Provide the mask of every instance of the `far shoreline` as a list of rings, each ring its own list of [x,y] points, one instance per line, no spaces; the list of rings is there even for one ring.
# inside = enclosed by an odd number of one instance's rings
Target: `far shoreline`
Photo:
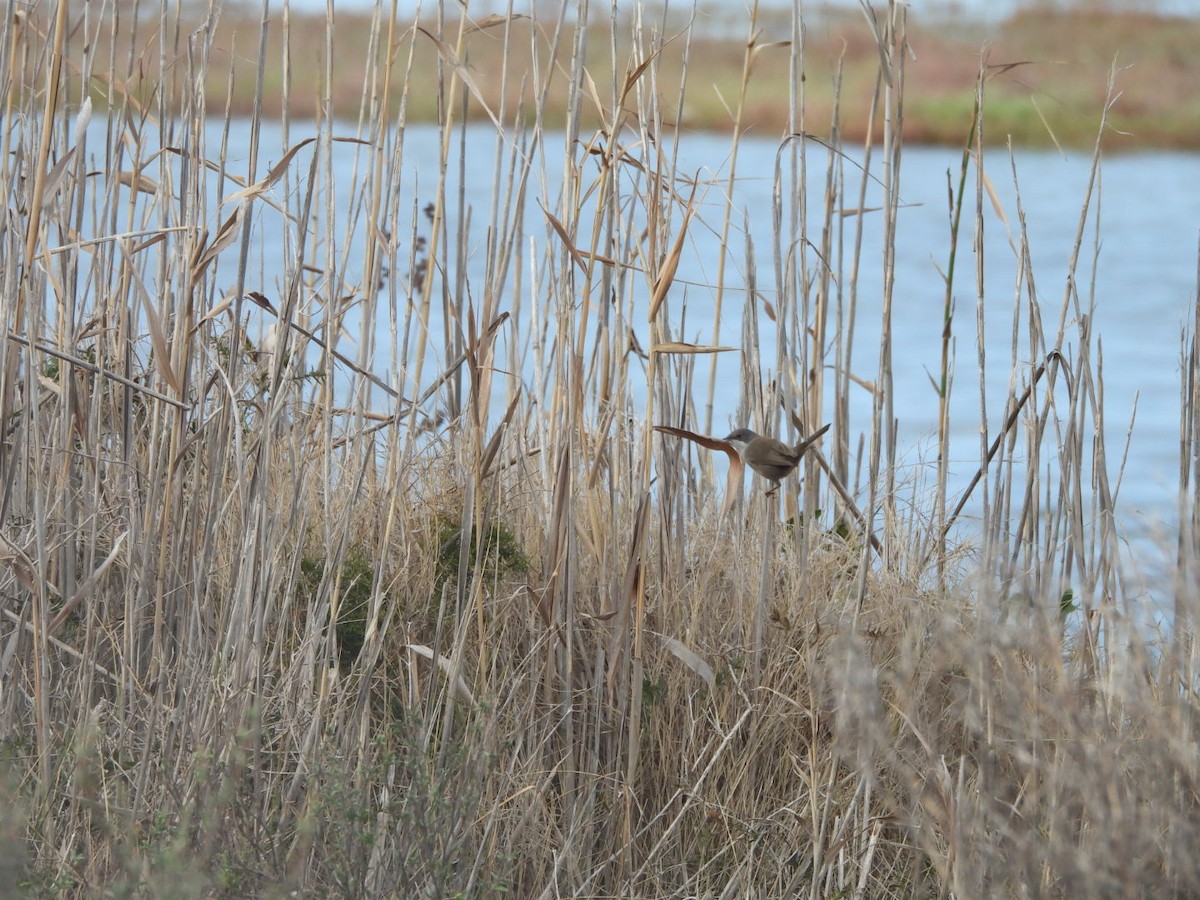
[[[1104,151],[1200,150],[1200,54],[1200,20],[1139,12],[1096,11],[1081,5],[1067,10],[1026,10],[991,24],[958,17],[926,20],[910,11],[902,129],[907,143],[962,147],[967,141],[983,69],[984,145],[1092,149],[1108,104]],[[458,21],[447,18],[441,52],[435,43],[436,23],[395,23],[392,53],[384,52],[389,25],[372,10],[337,13],[329,43],[325,16],[304,12],[287,17],[269,19],[261,94],[257,89],[260,17],[235,5],[217,19],[203,101],[207,116],[253,115],[256,106],[266,118],[357,120],[360,108],[378,109],[387,95],[387,118],[397,120],[403,95],[407,123],[444,121],[448,102],[434,91],[403,90],[406,68],[414,82],[446,62],[443,56],[458,39]],[[776,11],[761,13],[751,78],[742,85],[746,43],[741,33],[715,38],[710,27],[696,29],[689,44],[678,36],[657,51],[663,70],[687,75],[688,93],[681,111],[664,95],[662,127],[731,134],[739,96],[741,134],[767,128],[784,135],[802,107],[788,92],[792,55]],[[861,144],[867,139],[878,58],[862,15],[825,12],[807,29],[803,59],[803,125],[809,134]],[[565,127],[568,84],[554,72],[546,29],[523,18],[481,26],[462,40],[462,60],[478,91],[453,102],[452,117],[488,120],[480,99],[504,122],[515,122],[517,106],[531,107],[533,70],[550,82],[540,122],[544,128]],[[97,110],[129,100],[146,111],[186,108],[182,53],[164,78],[155,70],[158,62],[156,25],[147,19],[133,40],[141,53],[140,68],[115,85],[96,79],[90,92]],[[589,25],[587,65],[597,93],[579,127],[590,132],[604,127],[598,108],[611,118],[615,78],[607,55],[613,39],[609,23]],[[617,22],[618,53],[627,52],[632,24]],[[523,33],[507,41],[495,40],[503,29]],[[523,49],[516,55],[499,52],[504,45]],[[128,58],[128,47],[116,46],[117,59]]]

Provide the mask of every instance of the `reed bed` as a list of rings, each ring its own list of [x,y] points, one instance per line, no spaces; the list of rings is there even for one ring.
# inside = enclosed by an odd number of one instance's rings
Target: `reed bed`
[[[796,14],[786,43],[767,45],[748,11],[742,91],[729,97],[730,152],[708,177],[678,167],[684,98],[706,89],[687,26],[638,3],[594,33],[577,21],[610,13],[565,5],[516,29],[514,14],[475,19],[447,4],[417,25],[376,6],[368,46],[343,47],[331,19],[320,60],[289,56],[275,69],[254,49],[290,32],[288,14],[264,6],[259,34],[241,35],[237,52],[256,59],[254,115],[236,120],[204,99],[229,57],[211,41],[219,8],[34,3],[3,25],[3,255],[0,630],[0,740],[4,761],[0,888],[30,896],[596,897],[1195,896],[1200,891],[1195,622],[1199,606],[1195,326],[1184,336],[1178,543],[1165,632],[1146,627],[1146,594],[1122,562],[1118,494],[1122,458],[1104,446],[1103,370],[1077,265],[1097,197],[1082,196],[1076,256],[1065,284],[1035,283],[1019,210],[1013,249],[1023,264],[1011,298],[984,297],[984,254],[970,254],[1007,155],[985,148],[986,69],[949,194],[941,359],[928,362],[941,402],[933,486],[914,492],[903,483],[892,401],[893,258],[904,161],[905,6],[875,4],[862,21],[880,56],[872,103],[815,121],[805,109],[806,66],[804,17]],[[708,434],[725,428],[715,358],[741,353],[738,423],[794,439],[826,421],[834,427],[778,497],[764,498],[760,481],[727,484],[710,451],[655,426]],[[757,244],[732,200],[747,91],[762,53],[789,56],[790,120],[780,123],[771,235]],[[294,66],[336,68],[352,56],[367,72],[356,107],[318,97],[316,120],[290,118],[286,101]],[[1012,356],[956,373],[952,343],[985,302],[1012,305]],[[436,182],[416,204],[399,201],[411,153],[407,102],[436,96],[440,140]],[[948,480],[951,391],[979,392],[978,475],[964,492]],[[485,110],[474,69],[471,41],[524,41],[531,68]],[[856,342],[859,272],[884,271],[881,347]],[[713,283],[684,285],[680,270],[700,229],[722,235]],[[467,196],[456,173],[482,133],[492,146],[492,196]],[[541,102],[562,81],[571,97],[565,130],[544,127]],[[842,143],[843,118],[868,117],[867,144]],[[688,308],[712,310],[713,333],[695,338]],[[883,230],[883,258],[863,253],[864,229]],[[1003,396],[984,388],[996,365],[1012,372]],[[437,68],[411,66],[418,44],[437,48]],[[278,122],[261,114],[267,90],[285,96]],[[598,56],[612,77],[597,84],[584,61]],[[227,152],[236,135],[250,135],[246,159]],[[855,434],[851,416],[866,409],[872,426]],[[352,180],[332,161],[352,153]],[[659,79],[666,53],[679,80]]]

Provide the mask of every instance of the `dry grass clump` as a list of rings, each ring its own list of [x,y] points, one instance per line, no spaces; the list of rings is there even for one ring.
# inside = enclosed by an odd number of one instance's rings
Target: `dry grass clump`
[[[459,62],[476,23],[442,14],[428,33],[371,12],[371,46],[346,48],[332,29],[312,63],[325,69],[351,51],[376,67],[350,109],[326,77],[317,119],[261,113],[268,84],[291,74],[258,64],[250,118],[211,108],[204,85],[229,74],[215,53],[216,7],[188,32],[169,4],[157,11],[163,82],[135,95],[136,55],[98,69],[100,35],[127,12],[36,6],[3,30],[1,71],[28,81],[6,95],[0,401],[0,546],[0,893],[33,896],[909,896],[1187,896],[1199,893],[1194,625],[1198,611],[1195,479],[1181,470],[1181,525],[1171,625],[1156,637],[1122,557],[1103,438],[1102,382],[1073,261],[1058,315],[1043,315],[1027,269],[1017,290],[1011,392],[982,404],[1004,424],[981,443],[978,478],[960,503],[948,471],[958,241],[984,220],[983,76],[953,193],[942,360],[929,365],[943,405],[931,491],[904,487],[891,400],[891,277],[885,277],[879,354],[854,342],[859,268],[891,265],[904,154],[905,7],[881,7],[865,32],[878,57],[872,109],[882,140],[830,153],[794,136],[781,144],[771,234],[757,236],[722,188],[738,181],[739,129],[718,183],[675,166],[696,46],[646,5],[606,24],[611,43],[561,17],[485,23],[505,54],[535,44],[519,103],[479,89],[488,74]],[[725,482],[710,453],[655,428],[719,431],[728,373],[712,363],[732,345],[742,352],[736,421],[779,434],[831,420],[831,433],[779,497]],[[811,127],[799,71],[806,31],[798,18],[790,28],[789,133]],[[685,284],[700,231],[723,235],[714,283]],[[1193,338],[1188,336],[1182,459],[1196,448]],[[414,144],[437,141],[438,154],[415,199],[406,199]],[[492,194],[468,197],[453,173],[487,158]],[[543,99],[560,87],[569,98],[564,132],[546,130]],[[405,103],[434,97],[437,129],[410,126]],[[77,75],[105,94],[110,116],[90,115]],[[730,109],[739,123],[753,77],[748,64]],[[863,254],[863,228],[884,235],[884,259]],[[286,18],[242,41],[290,38]],[[865,405],[872,424],[860,442],[848,423]],[[883,205],[873,218],[854,214],[869,189]],[[668,37],[683,68],[664,66]],[[464,127],[470,109],[492,125]]]

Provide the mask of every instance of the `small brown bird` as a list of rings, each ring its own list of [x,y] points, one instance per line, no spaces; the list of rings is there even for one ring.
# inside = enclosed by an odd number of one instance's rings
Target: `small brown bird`
[[[831,427],[827,424],[803,440],[794,448],[776,439],[760,435],[747,428],[737,429],[723,439],[735,447],[744,463],[774,484],[767,492],[768,496],[778,489],[781,481],[796,468],[807,449],[814,443]]]

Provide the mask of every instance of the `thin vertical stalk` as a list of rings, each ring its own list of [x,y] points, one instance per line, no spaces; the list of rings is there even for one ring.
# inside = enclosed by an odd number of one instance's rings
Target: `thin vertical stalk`
[[[749,10],[748,27],[749,31],[744,50],[741,76],[733,123],[726,185],[727,197],[732,198],[737,177],[738,152],[742,142],[744,113],[747,91],[754,67],[755,60],[761,49],[758,42],[758,0],[754,0]],[[721,322],[726,282],[726,270],[733,206],[731,198],[724,203],[720,237],[721,249],[719,254],[713,311],[712,346],[721,345]],[[703,427],[704,434],[712,433],[712,420],[716,387],[718,356],[714,354],[710,369]]]

